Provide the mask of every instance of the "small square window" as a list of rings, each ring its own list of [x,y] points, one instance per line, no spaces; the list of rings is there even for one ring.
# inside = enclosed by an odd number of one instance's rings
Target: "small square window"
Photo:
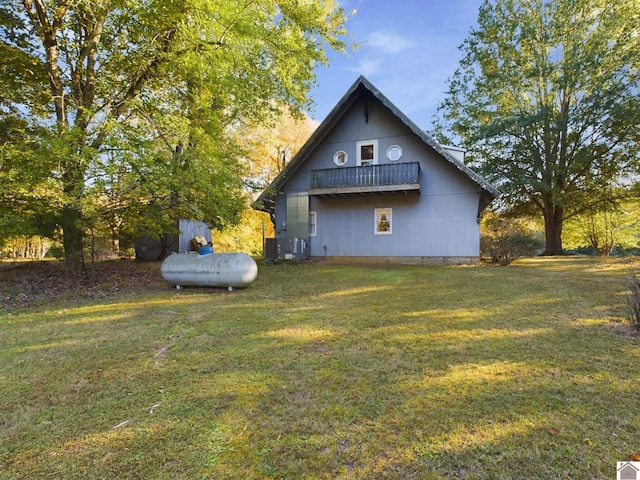
[[[367,160],[373,160],[374,158],[374,148],[372,144],[367,144],[369,145],[361,145],[360,150],[361,148],[361,153],[360,157],[362,161]]]
[[[392,208],[380,208],[374,210],[374,219],[375,223],[374,232],[375,235],[392,235]]]
[[[378,163],[378,139],[373,140],[357,141],[357,152],[358,156],[357,163],[358,166],[373,165]]]

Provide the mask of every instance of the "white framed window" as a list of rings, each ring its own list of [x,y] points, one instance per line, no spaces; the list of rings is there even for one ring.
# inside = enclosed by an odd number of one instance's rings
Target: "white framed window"
[[[335,153],[333,157],[333,161],[336,166],[343,166],[347,163],[348,159],[348,154],[344,151],[339,151]]]
[[[374,165],[378,163],[378,139],[368,140],[360,141],[356,142],[357,158],[357,166],[370,165]]]
[[[312,237],[316,237],[317,235],[317,213],[314,211],[310,212],[309,213],[309,236]]]
[[[387,150],[387,158],[391,161],[395,161],[399,160],[402,156],[402,148],[398,145],[391,145]]]
[[[392,208],[378,208],[374,210],[374,235],[392,235]]]

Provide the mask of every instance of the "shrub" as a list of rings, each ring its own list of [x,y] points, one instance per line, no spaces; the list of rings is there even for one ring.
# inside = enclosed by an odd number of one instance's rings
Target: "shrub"
[[[532,256],[538,253],[543,247],[542,239],[533,231],[521,223],[514,220],[493,216],[485,221],[484,231],[481,237],[481,256],[490,258],[493,263],[498,263],[502,265],[508,265],[517,258],[524,256]]]
[[[634,271],[628,282],[629,292],[626,301],[628,308],[627,317],[631,326],[640,332],[640,279]]]

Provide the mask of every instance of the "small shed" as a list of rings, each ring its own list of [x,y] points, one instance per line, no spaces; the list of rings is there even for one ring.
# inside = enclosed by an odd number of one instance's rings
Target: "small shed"
[[[161,260],[173,253],[184,253],[197,250],[192,239],[198,237],[207,244],[212,244],[212,232],[210,226],[204,222],[200,221],[184,219],[178,220],[178,227],[179,233],[165,233],[158,238],[148,235],[142,235],[136,241],[134,246],[136,259],[144,261],[150,261]]]

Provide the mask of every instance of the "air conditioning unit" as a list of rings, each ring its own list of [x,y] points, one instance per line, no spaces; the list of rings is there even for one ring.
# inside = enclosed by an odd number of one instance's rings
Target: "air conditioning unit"
[[[309,244],[306,239],[292,238],[278,238],[274,239],[270,238],[265,240],[265,248],[264,250],[265,260],[273,260],[277,259],[292,260],[303,260],[309,258]]]

